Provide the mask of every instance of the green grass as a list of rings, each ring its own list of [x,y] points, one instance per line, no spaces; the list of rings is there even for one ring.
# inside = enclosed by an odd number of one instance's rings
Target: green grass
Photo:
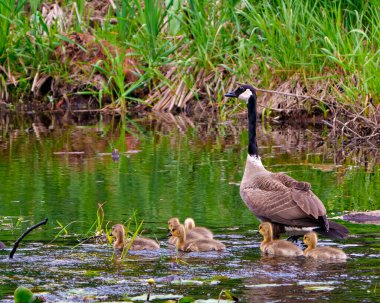
[[[125,111],[129,106],[142,101],[132,94],[135,89],[145,86],[152,94],[144,97],[152,106],[159,104],[161,109],[171,109],[177,106],[181,107],[191,100],[209,98],[213,102],[217,102],[220,108],[225,108],[223,93],[237,81],[251,83],[264,88],[299,75],[306,86],[314,84],[316,80],[330,81],[331,91],[337,94],[336,85],[344,92],[340,100],[348,104],[355,103],[363,107],[367,106],[369,101],[379,104],[380,84],[377,74],[380,63],[380,4],[376,1],[332,0],[303,1],[289,0],[254,1],[250,0],[237,1],[173,0],[168,1],[150,0],[138,1],[115,0],[116,12],[110,7],[102,25],[97,25],[91,31],[98,41],[106,40],[122,50],[130,47],[138,60],[142,74],[139,83],[125,83],[120,62],[125,54],[105,50],[107,57],[103,66],[95,64],[92,70],[103,74],[108,80],[103,85],[102,94],[109,96],[115,107]],[[37,72],[58,77],[63,81],[69,81],[70,76],[65,65],[54,58],[55,49],[63,40],[58,19],[54,24],[48,25],[41,14],[42,1],[35,0],[15,1],[0,0],[0,97],[27,95]],[[66,25],[66,32],[89,32],[90,18],[86,9],[86,1],[65,0],[61,3],[64,14],[72,16],[71,23]],[[117,18],[117,24],[110,24],[111,18]],[[100,93],[91,91],[96,97]]]

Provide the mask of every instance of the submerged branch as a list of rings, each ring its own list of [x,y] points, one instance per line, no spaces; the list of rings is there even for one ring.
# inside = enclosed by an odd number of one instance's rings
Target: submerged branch
[[[26,235],[33,230],[42,225],[45,225],[47,223],[48,219],[49,218],[44,218],[46,219],[33,226],[27,229],[19,238],[15,243],[11,252],[9,256],[10,259],[12,259],[14,254],[16,251],[19,245],[19,244]]]

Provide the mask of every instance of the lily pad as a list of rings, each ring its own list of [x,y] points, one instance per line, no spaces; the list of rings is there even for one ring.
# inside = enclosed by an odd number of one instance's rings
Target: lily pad
[[[176,285],[203,285],[204,283],[203,281],[195,280],[175,280],[171,282],[171,284]]]
[[[304,288],[305,290],[318,291],[330,291],[334,289],[335,287],[325,285],[321,285],[319,286],[305,286]]]
[[[255,285],[245,285],[245,287],[250,288],[258,288],[275,287],[286,286],[290,286],[293,284],[257,284]]]
[[[227,303],[236,302],[232,300],[213,299],[207,299],[205,300],[201,299],[197,299],[199,300],[195,300],[194,303]]]
[[[150,300],[173,300],[171,299],[177,300],[181,299],[183,297],[182,295],[166,294],[164,295],[150,295]],[[147,294],[144,294],[142,295],[129,298],[127,299],[134,301],[147,301]]]

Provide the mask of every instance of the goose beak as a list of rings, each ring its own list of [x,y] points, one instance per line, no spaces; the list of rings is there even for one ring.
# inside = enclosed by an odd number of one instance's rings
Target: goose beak
[[[231,91],[233,92],[230,92],[226,94],[225,93],[225,97],[239,97],[237,96],[235,91]]]

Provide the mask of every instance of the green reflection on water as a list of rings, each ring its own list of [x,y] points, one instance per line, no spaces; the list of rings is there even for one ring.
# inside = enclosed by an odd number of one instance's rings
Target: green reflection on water
[[[36,251],[20,250],[16,255],[26,259],[25,264],[16,263],[13,270],[6,270],[5,251],[0,252],[0,266],[3,282],[0,295],[11,294],[18,281],[30,283],[35,275],[41,278],[40,289],[54,292],[56,297],[64,297],[75,285],[64,285],[67,277],[76,279],[86,286],[95,288],[105,282],[107,292],[112,294],[115,277],[134,282],[140,277],[158,277],[175,274],[184,279],[196,277],[207,278],[217,275],[229,276],[230,280],[219,287],[237,288],[238,295],[254,298],[259,291],[245,286],[275,283],[286,286],[290,294],[296,294],[294,300],[303,300],[305,295],[317,299],[321,296],[296,281],[313,281],[320,277],[330,278],[339,285],[323,295],[326,300],[334,301],[349,293],[353,299],[375,298],[376,276],[373,271],[380,268],[377,263],[379,251],[379,226],[344,223],[354,236],[339,243],[353,259],[343,266],[310,265],[304,259],[293,264],[273,262],[261,258],[258,248],[259,236],[255,232],[258,222],[245,206],[240,197],[238,185],[243,175],[246,157],[247,132],[244,122],[218,123],[214,121],[189,121],[182,117],[145,117],[120,123],[117,119],[96,116],[92,121],[76,119],[76,124],[65,125],[61,118],[47,116],[40,120],[35,117],[19,118],[6,128],[2,123],[0,147],[0,239],[10,246],[26,227],[48,217],[48,225],[29,234],[22,247],[27,247],[28,240],[49,241],[58,233],[56,219],[64,225],[76,221],[68,227],[70,233],[84,234],[96,219],[97,203],[104,203],[105,220],[113,223],[126,221],[137,210],[139,220],[144,220],[144,234],[166,241],[167,219],[174,216],[184,218],[190,216],[199,224],[210,228],[227,244],[228,250],[224,257],[200,258],[184,258],[190,267],[173,268],[174,254],[165,250],[144,260],[134,256],[136,262],[123,265],[110,264],[111,247],[76,248],[48,247]],[[303,130],[288,131],[259,128],[259,145],[264,164],[269,170],[286,172],[296,179],[311,182],[313,190],[325,204],[330,217],[339,216],[346,210],[380,210],[380,167],[371,159],[368,165],[358,165],[357,161],[347,158],[334,165],[335,153],[327,146],[318,144]],[[220,289],[211,286],[205,290],[174,288],[177,292],[204,297],[204,290],[217,297]],[[281,297],[284,292],[283,288],[267,288],[259,290],[269,300]],[[119,161],[113,162],[110,153],[113,148],[118,148],[121,154]],[[54,154],[63,151],[84,153],[72,155]],[[369,281],[367,286],[357,291],[364,281]],[[120,292],[115,292],[114,299],[120,299]],[[142,294],[131,286],[134,294]],[[45,250],[52,262],[45,258]],[[168,285],[169,293],[174,289]],[[346,280],[340,281],[342,275]]]
[[[257,221],[249,212],[240,199],[238,184],[241,179],[245,163],[247,134],[243,123],[238,129],[231,129],[228,125],[200,123],[193,128],[188,125],[182,129],[175,125],[169,125],[149,119],[131,120],[119,124],[112,120],[107,121],[103,119],[89,126],[58,127],[50,131],[39,121],[33,125],[40,125],[41,131],[27,132],[28,121],[14,126],[13,130],[3,134],[5,145],[0,152],[0,178],[2,182],[0,194],[1,215],[6,216],[22,216],[33,221],[48,217],[53,226],[56,219],[65,224],[75,220],[79,222],[72,225],[73,232],[83,233],[95,219],[97,204],[105,202],[106,220],[114,222],[124,221],[137,209],[139,218],[145,220],[147,232],[159,233],[158,227],[165,228],[167,219],[173,216],[184,218],[191,215],[200,224],[215,228],[238,225],[257,225]],[[350,210],[374,210],[380,208],[380,176],[380,170],[378,166],[368,172],[364,168],[347,165],[334,166],[331,159],[322,156],[312,148],[301,142],[291,148],[287,147],[288,135],[261,131],[259,145],[264,164],[269,170],[286,172],[294,178],[311,182],[313,190],[325,204],[329,214],[334,216]],[[119,162],[113,162],[110,155],[100,153],[110,152],[113,147],[118,147],[121,153]],[[54,235],[54,230],[46,229],[42,236],[45,241]],[[63,155],[53,154],[60,151],[84,152],[78,155]],[[6,229],[1,236],[6,240],[15,239]]]

